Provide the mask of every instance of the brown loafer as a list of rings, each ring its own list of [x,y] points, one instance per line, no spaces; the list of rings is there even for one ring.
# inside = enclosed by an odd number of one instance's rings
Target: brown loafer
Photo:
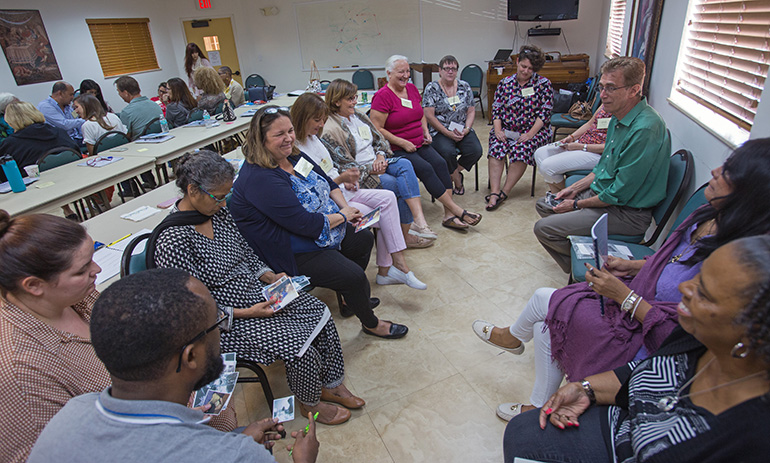
[[[323,424],[331,426],[341,424],[349,420],[351,416],[351,413],[348,409],[340,407],[336,407],[337,409],[335,416],[331,419],[327,419],[319,413],[319,415],[316,421]],[[300,411],[302,412],[303,416],[307,416],[308,411],[303,404],[300,404]]]
[[[331,402],[342,405],[349,409],[359,409],[365,405],[365,401],[360,398],[355,396],[347,397],[341,397],[334,394],[327,389],[322,389],[321,400],[324,401]]]

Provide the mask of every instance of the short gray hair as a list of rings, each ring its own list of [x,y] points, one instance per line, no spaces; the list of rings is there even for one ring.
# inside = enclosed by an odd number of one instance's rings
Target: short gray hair
[[[406,61],[408,64],[408,59],[406,56],[400,55],[391,55],[387,60],[385,66],[387,72],[391,72],[394,68],[397,61]]]
[[[182,156],[177,163],[174,171],[177,178],[175,183],[182,191],[184,195],[188,194],[188,185],[193,185],[197,188],[202,188],[210,191],[220,186],[229,181],[233,180],[235,173],[233,166],[217,153],[207,150],[199,150],[201,151],[187,153]]]
[[[10,93],[0,93],[0,115],[4,114],[7,106],[11,103],[19,101],[17,97]]]

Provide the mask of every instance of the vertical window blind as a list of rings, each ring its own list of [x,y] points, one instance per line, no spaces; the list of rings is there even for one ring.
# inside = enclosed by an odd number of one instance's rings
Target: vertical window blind
[[[692,0],[691,11],[685,30],[684,50],[680,56],[675,89],[684,95],[720,114],[745,129],[751,129],[768,72],[770,59],[770,0]]]
[[[136,18],[132,19],[86,19],[105,78],[137,72],[160,69],[157,60],[149,28],[149,18]]]
[[[626,0],[612,0],[610,8],[609,24],[606,42],[605,56],[612,58],[622,55],[621,51],[623,38],[626,7]]]

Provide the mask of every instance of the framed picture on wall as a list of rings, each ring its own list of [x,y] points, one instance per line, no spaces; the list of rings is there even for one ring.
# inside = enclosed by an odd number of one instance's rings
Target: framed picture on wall
[[[17,85],[25,85],[43,82],[61,80],[62,76],[45,29],[39,10],[0,10],[0,43]]]
[[[632,18],[632,28],[630,36],[632,39],[628,44],[628,55],[639,58],[645,63],[646,69],[645,79],[643,89],[643,94],[648,95],[651,73],[659,30],[664,0],[635,0],[634,11]]]

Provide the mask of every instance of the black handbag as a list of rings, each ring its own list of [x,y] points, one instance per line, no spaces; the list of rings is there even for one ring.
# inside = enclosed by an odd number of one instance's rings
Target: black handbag
[[[223,108],[221,114],[217,116],[217,119],[223,120],[225,122],[234,122],[237,118],[234,112],[234,110],[230,103],[228,99],[225,99],[223,103]]]
[[[576,96],[574,93],[570,94],[563,94],[558,91],[553,94],[553,104],[552,113],[565,113],[569,112],[570,108],[574,102]]]
[[[276,87],[271,85],[264,85],[266,86],[250,87],[248,89],[248,101],[258,101],[256,100],[268,101],[272,99],[274,91]]]

